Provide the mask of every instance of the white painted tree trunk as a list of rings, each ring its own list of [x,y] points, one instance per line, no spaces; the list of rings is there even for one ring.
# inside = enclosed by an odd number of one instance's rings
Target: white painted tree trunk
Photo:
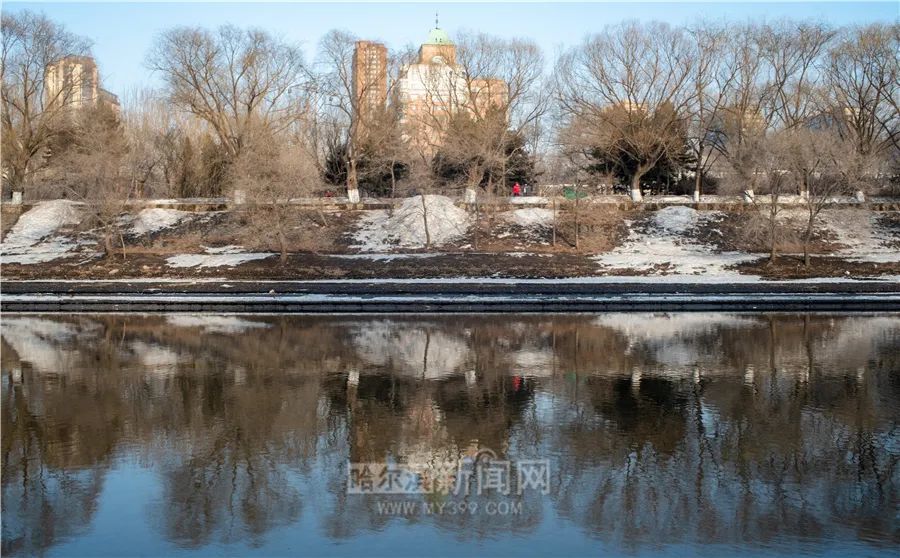
[[[233,190],[233,202],[238,205],[242,205],[246,203],[246,192],[242,190]]]
[[[754,191],[752,190],[745,190],[743,193],[743,198],[744,202],[748,203],[752,203],[754,200]]]
[[[640,189],[631,189],[631,197],[632,201],[637,203],[642,202],[643,197]]]
[[[13,190],[12,195],[11,203],[15,205],[21,205],[23,201],[23,192],[21,191],[14,191]]]
[[[465,195],[464,199],[466,204],[472,204],[476,203],[476,197],[477,195],[475,190],[471,188],[467,188],[465,191]]]
[[[355,204],[360,202],[360,196],[359,191],[357,188],[347,189],[347,195],[349,202]]]
[[[694,190],[693,195],[693,200],[695,203],[699,203],[700,201],[700,193],[698,190]]]
[[[864,192],[862,190],[858,190],[855,194],[855,198],[857,202],[862,203],[866,202],[866,197]]]

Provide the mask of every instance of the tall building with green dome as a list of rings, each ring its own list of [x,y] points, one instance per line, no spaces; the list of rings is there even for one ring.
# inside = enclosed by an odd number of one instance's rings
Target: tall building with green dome
[[[414,63],[406,65],[401,71],[395,99],[400,110],[400,122],[403,129],[403,138],[424,155],[430,158],[444,142],[448,124],[453,115],[463,112],[475,113],[490,105],[502,106],[507,100],[507,86],[504,81],[489,77],[469,76],[457,65],[456,47],[447,33],[436,25],[429,33],[426,41],[420,46],[418,60]]]
[[[419,53],[419,63],[441,63],[453,66],[456,64],[456,48],[446,31],[436,27],[429,31],[427,40],[420,46]]]

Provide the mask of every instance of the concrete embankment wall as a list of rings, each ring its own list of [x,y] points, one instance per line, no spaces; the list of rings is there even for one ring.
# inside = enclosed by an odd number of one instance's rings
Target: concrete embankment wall
[[[65,283],[41,282],[14,282],[5,285],[0,304],[4,312],[122,312],[342,313],[519,312],[682,311],[814,311],[891,312],[900,311],[900,282],[771,283],[719,284],[610,284],[528,281],[449,283],[415,282],[277,282],[183,283],[136,281],[126,283],[104,282]]]

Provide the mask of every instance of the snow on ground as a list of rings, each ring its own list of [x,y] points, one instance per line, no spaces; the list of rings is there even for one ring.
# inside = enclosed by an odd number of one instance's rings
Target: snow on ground
[[[136,215],[131,223],[131,232],[136,235],[144,235],[153,233],[176,225],[184,219],[192,215],[190,212],[171,209],[155,208],[145,208]]]
[[[259,260],[271,257],[273,253],[244,252],[240,246],[231,245],[215,248],[206,247],[203,254],[181,254],[167,258],[166,262],[169,267],[178,268],[186,268],[195,267],[199,268],[212,267],[232,267],[250,261]]]
[[[364,252],[382,252],[396,247],[411,248],[424,248],[428,235],[432,246],[439,246],[459,239],[467,233],[470,223],[470,216],[465,210],[457,207],[450,197],[435,195],[426,195],[408,198],[391,211],[387,210],[377,210],[369,211],[360,219],[357,229],[352,236],[357,248]],[[426,216],[428,225],[426,234]]]
[[[516,205],[538,205],[545,204],[549,203],[549,199],[545,197],[539,196],[514,196],[508,198],[509,203]]]
[[[231,315],[201,314],[175,314],[167,316],[167,323],[173,326],[189,328],[197,327],[201,328],[207,333],[217,333],[230,334],[241,333],[252,329],[269,328],[270,324],[263,322],[252,321],[244,319]]]
[[[662,264],[669,264],[663,273],[681,275],[714,275],[728,279],[742,277],[739,273],[725,268],[739,263],[756,259],[755,255],[739,252],[719,252],[712,246],[701,243],[690,236],[691,228],[705,220],[717,217],[719,212],[698,212],[692,208],[684,206],[672,206],[657,211],[646,225],[636,227],[629,221],[629,234],[624,243],[609,252],[594,257],[603,270],[628,269],[639,271],[650,271]]]
[[[328,254],[323,256],[327,257],[339,259],[364,260],[371,261],[388,262],[396,260],[409,259],[427,259],[447,255],[447,252],[430,252],[428,253],[374,253],[352,254]]]
[[[509,222],[524,227],[552,227],[554,216],[553,210],[544,208],[525,208],[502,213],[503,218]]]
[[[53,200],[39,203],[21,215],[0,246],[0,263],[36,264],[50,261],[70,255],[80,244],[70,237],[53,235],[61,228],[77,224],[81,221],[82,213],[79,203],[66,200]]]
[[[673,206],[656,212],[653,217],[653,223],[656,227],[665,231],[676,233],[685,232],[696,223],[699,217],[699,213],[694,209],[684,206]]]
[[[823,210],[820,215],[823,225],[835,235],[837,242],[845,246],[832,254],[852,261],[884,263],[900,261],[900,250],[890,245],[900,240],[892,232],[879,223],[880,214],[876,212],[864,211],[856,209],[838,209],[834,210]]]

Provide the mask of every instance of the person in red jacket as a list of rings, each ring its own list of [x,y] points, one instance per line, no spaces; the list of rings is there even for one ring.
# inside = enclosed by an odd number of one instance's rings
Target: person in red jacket
[[[521,194],[521,187],[518,182],[516,183],[515,183],[512,189],[512,195],[515,196],[520,196]]]

